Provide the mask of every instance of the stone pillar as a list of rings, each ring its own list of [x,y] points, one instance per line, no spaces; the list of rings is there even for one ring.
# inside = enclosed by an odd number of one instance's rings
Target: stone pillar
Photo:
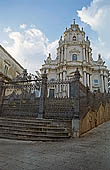
[[[79,106],[80,92],[80,81],[79,83],[80,75],[78,68],[75,72],[74,78],[75,80],[74,84],[75,82],[75,86],[74,86],[75,88],[74,95],[76,105],[75,103],[74,115],[74,118],[79,118]]]
[[[66,97],[66,85],[64,83],[63,87],[64,85],[63,90],[63,97]],[[63,74],[63,81],[65,81],[66,77],[66,71],[64,69]]]
[[[43,74],[42,75],[42,79],[41,92],[40,100],[39,107],[39,111],[38,118],[44,118],[45,116],[46,103],[47,93],[47,74],[45,73]]]
[[[65,45],[64,49],[65,47],[64,52],[64,61],[66,61],[66,55],[67,51],[66,53],[67,49]]]
[[[79,78],[80,80],[80,74],[78,70],[78,69],[75,71],[74,80],[75,81],[71,82],[70,89],[70,97],[73,98],[74,102],[74,113],[72,121],[72,127],[73,133],[73,137],[79,137],[80,123],[79,115],[80,113],[80,83]]]
[[[83,48],[83,52],[84,60],[86,60],[85,53],[85,48]]]
[[[70,97],[70,93],[69,86],[71,85],[67,84],[66,92],[66,96],[69,97]]]
[[[86,87],[87,82],[86,84],[87,81],[86,78],[86,72],[84,70],[84,86]]]
[[[106,75],[104,78],[105,84],[104,82],[105,86],[105,90],[107,94],[108,92],[108,77]]]
[[[63,80],[67,79],[66,78],[66,71],[64,69],[63,76]]]
[[[58,97],[60,97],[60,84],[58,84]]]
[[[103,75],[101,73],[101,93],[104,93],[104,84]]]
[[[89,78],[89,74],[87,74],[87,83],[88,87],[91,85],[89,84],[90,82]]]
[[[4,81],[2,80],[0,80],[0,116],[2,112],[2,110],[3,98],[5,90],[5,88],[3,88]]]
[[[60,72],[60,80],[62,80],[62,72]]]
[[[90,91],[92,92],[93,91],[92,88],[92,75],[90,73]]]
[[[57,80],[59,80],[59,74],[57,72]]]
[[[61,49],[61,62],[63,62],[63,46]]]
[[[88,48],[86,48],[86,59],[88,63]]]

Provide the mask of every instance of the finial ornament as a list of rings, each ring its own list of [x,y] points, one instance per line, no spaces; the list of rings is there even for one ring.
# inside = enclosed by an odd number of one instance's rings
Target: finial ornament
[[[46,68],[44,71],[44,74],[46,74]]]
[[[75,19],[73,19],[73,22],[75,26]]]
[[[88,41],[88,36],[86,36],[86,40]]]
[[[49,53],[49,58],[51,58],[51,53]]]
[[[101,54],[98,54],[98,58],[101,59]]]

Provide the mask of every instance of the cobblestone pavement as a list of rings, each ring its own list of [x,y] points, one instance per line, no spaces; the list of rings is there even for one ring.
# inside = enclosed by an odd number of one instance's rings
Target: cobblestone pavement
[[[63,142],[30,142],[16,141],[4,140],[0,140],[0,170],[110,170],[110,122],[108,122],[104,124],[93,130],[85,136],[81,138],[77,139],[71,139],[67,141]]]

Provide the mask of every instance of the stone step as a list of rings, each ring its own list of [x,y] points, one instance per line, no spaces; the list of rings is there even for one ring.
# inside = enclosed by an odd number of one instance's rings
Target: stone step
[[[28,119],[14,118],[4,117],[0,117],[0,138],[20,140],[40,141],[54,141],[68,139],[70,138],[70,134],[69,130],[66,126],[66,122],[68,125],[68,122],[64,121],[60,122],[52,120],[42,119]]]
[[[64,136],[69,136],[69,133],[64,131],[62,132],[63,131],[56,132],[56,130],[54,131],[40,131],[36,130],[38,131],[27,129],[29,130],[22,129],[18,129],[15,127],[7,128],[9,127],[1,127],[0,130],[0,134],[4,132],[19,133],[25,133],[26,135],[29,134],[35,135],[33,134],[38,135],[54,135],[59,136],[57,135]]]
[[[33,118],[27,117],[24,119],[25,118],[16,117],[18,118],[13,117],[15,118],[11,117],[0,117],[0,120],[3,120],[9,122],[11,121],[12,123],[12,121],[17,122],[22,122],[26,123],[24,122],[29,123],[27,122],[32,123],[36,123],[40,124],[44,123],[45,124],[49,124],[54,125],[59,123],[56,122],[62,122],[66,123],[64,122],[69,123],[72,121],[70,120],[62,120],[48,119],[43,119]]]
[[[26,138],[30,138],[31,141],[31,138],[37,138],[35,139],[39,138],[37,139],[41,138],[54,139],[61,139],[70,138],[70,136],[65,136],[61,135],[63,136],[59,135],[59,136],[54,134],[52,135],[46,134],[48,135],[43,134],[45,135],[41,134],[35,134],[29,133],[27,134],[23,132],[14,132],[8,131],[6,132],[2,131],[4,132],[0,132],[0,136],[7,136],[5,137],[13,136],[19,138],[19,136]]]
[[[21,125],[30,127],[31,126],[36,126],[43,127],[41,126],[50,127],[58,127],[54,125],[54,126],[50,124],[45,123],[47,124],[43,123],[36,122],[32,123],[34,122],[28,122],[30,121],[26,122],[19,121],[21,122],[17,121],[13,121],[9,120],[11,121],[0,120],[0,125],[4,124],[5,125],[9,124],[7,125],[12,124],[13,124],[13,126],[17,125],[15,126],[19,125],[17,126]]]
[[[8,139],[12,140],[16,140],[29,141],[36,141],[49,142],[58,142],[67,140],[71,137],[67,137],[63,138],[65,137],[61,138],[45,138],[47,137],[43,138],[39,137],[40,138],[36,138],[32,137],[34,138],[30,137],[32,138],[25,136],[16,136],[18,137],[11,135],[7,136],[2,134],[2,136],[0,133],[0,138],[2,139],[6,139],[10,140]]]
[[[55,127],[49,127],[41,126],[43,127],[35,126],[29,126],[31,127],[22,125],[19,126],[18,123],[16,127],[16,125],[14,126],[12,125],[14,124],[5,124],[7,125],[3,124],[0,124],[0,129],[4,127],[5,128],[9,128],[7,129],[11,128],[10,129],[14,127],[15,129],[22,129],[27,130],[31,129],[29,130],[40,131],[49,131],[49,132],[53,131],[60,132],[58,131],[63,132],[69,130],[67,128]]]
[[[6,121],[10,121],[13,122],[11,121],[18,122],[22,122],[26,123],[24,122],[29,123],[27,122],[32,123],[40,123],[38,124],[42,123],[40,124],[44,123],[47,124],[51,124],[52,120],[50,119],[46,120],[48,119],[41,119],[35,118],[37,119],[33,118],[35,119],[30,118],[32,119],[28,118],[24,119],[25,118],[18,118],[4,117],[0,117],[0,120]]]

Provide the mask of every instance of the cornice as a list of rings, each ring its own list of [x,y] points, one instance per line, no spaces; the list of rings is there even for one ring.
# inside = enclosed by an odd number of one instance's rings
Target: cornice
[[[17,65],[19,65],[20,68],[24,70],[24,68],[20,65],[21,64],[17,62],[5,49],[0,45],[0,47],[3,51],[5,53],[9,56],[9,58],[13,60]]]

